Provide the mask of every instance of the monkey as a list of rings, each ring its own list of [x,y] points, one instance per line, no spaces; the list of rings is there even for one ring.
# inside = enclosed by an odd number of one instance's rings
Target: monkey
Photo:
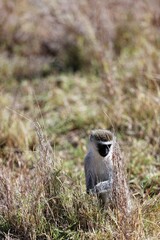
[[[104,204],[110,200],[111,196],[111,190],[112,186],[113,174],[111,156],[112,151],[113,135],[110,131],[104,130],[96,130],[92,131],[89,139],[88,152],[84,160],[84,164],[86,183],[86,187],[87,193],[97,194],[99,198],[102,202],[102,204]]]
[[[84,159],[84,165],[86,185],[86,190],[88,194],[96,194],[103,206],[112,206],[116,205],[121,211],[123,207],[124,213],[128,212],[129,206],[129,192],[128,187],[126,181],[124,167],[123,163],[123,159],[121,155],[120,149],[115,137],[114,134],[107,130],[100,129],[96,130],[92,130],[89,139],[88,151]]]

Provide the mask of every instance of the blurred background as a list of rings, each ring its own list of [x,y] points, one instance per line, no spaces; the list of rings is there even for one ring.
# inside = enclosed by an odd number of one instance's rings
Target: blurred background
[[[38,1],[34,0],[11,1],[7,0],[2,0],[0,4],[0,49],[1,53],[0,66],[1,78],[5,79],[12,77],[19,79],[26,77],[32,78],[36,76],[46,76],[56,71],[63,72],[70,71],[74,72],[81,71],[91,72],[95,74],[100,74],[107,73],[114,71],[113,62],[118,61],[124,73],[123,68],[128,68],[129,73],[134,67],[136,75],[145,74],[147,75],[152,74],[155,76],[159,68],[158,62],[160,42],[159,37],[160,13],[160,4],[158,0],[148,1],[137,1],[127,0],[109,1],[83,0],[78,2],[73,0],[54,0],[56,1],[42,0]]]
[[[160,138],[160,6],[160,0],[107,0],[78,0],[0,0],[0,138],[0,165],[6,175],[11,174],[11,186],[21,174],[29,176],[35,161],[33,153],[38,143],[37,137],[31,121],[38,121],[41,125],[54,149],[56,158],[61,158],[64,169],[71,178],[82,183],[82,188],[85,189],[84,183],[83,160],[86,150],[87,141],[90,130],[97,128],[103,128],[115,131],[126,157],[129,183],[132,191],[142,204],[148,199],[160,193]],[[157,226],[159,221],[157,212],[160,205],[156,205],[153,223],[145,228],[146,235],[154,237],[160,234]],[[150,214],[142,217],[151,219]]]

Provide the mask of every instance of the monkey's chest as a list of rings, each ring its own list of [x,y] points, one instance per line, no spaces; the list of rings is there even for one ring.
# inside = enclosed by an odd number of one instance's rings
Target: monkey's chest
[[[97,182],[100,182],[105,181],[110,179],[111,171],[111,166],[105,161],[100,161],[97,165],[95,170],[95,174],[96,176]]]

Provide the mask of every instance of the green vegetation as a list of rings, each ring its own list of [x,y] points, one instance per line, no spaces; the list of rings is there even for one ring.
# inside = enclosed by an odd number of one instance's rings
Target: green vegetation
[[[3,0],[0,4],[0,94],[0,200],[0,239],[48,240],[53,239],[93,239],[101,240],[105,239],[150,240],[160,239],[160,36],[159,32],[160,18],[160,9],[158,1],[119,1],[99,1],[93,0],[71,1],[59,0],[53,1]],[[94,196],[86,196],[83,166],[83,162],[90,130],[98,128],[104,128],[115,132],[125,157],[129,184],[133,200],[133,212],[125,224],[125,228],[121,217],[114,210],[108,209],[103,212]]]

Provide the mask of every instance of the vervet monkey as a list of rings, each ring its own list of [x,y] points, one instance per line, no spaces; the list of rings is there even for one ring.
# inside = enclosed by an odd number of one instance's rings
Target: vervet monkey
[[[86,182],[86,187],[87,193],[97,194],[101,202],[105,205],[110,204],[115,205],[119,208],[124,208],[124,212],[128,212],[129,206],[129,193],[128,188],[126,183],[124,167],[119,146],[114,135],[110,131],[106,130],[95,130],[91,132],[89,140],[88,151],[84,161],[85,174]]]

